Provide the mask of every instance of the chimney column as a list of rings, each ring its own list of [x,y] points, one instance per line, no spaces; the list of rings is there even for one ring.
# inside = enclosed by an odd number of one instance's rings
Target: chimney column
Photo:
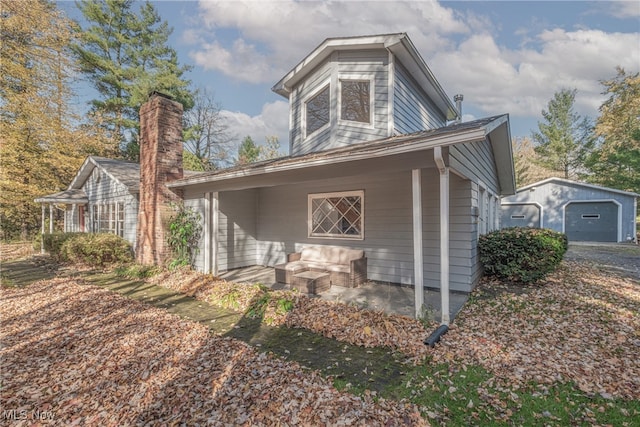
[[[170,203],[182,201],[182,194],[177,194],[166,187],[165,183],[183,177],[182,154],[183,147],[182,136],[182,105],[159,93],[153,93],[140,110],[140,181],[136,244],[136,262],[145,265],[165,265],[171,254],[166,241],[166,232],[172,211]]]

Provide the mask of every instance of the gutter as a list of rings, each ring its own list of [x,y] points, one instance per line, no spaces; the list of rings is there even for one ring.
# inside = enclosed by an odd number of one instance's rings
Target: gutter
[[[424,340],[425,345],[433,347],[448,330],[450,321],[449,286],[449,202],[449,170],[443,157],[441,147],[434,147],[434,160],[438,169],[440,177],[440,262],[440,283],[441,305],[441,324],[431,335]]]

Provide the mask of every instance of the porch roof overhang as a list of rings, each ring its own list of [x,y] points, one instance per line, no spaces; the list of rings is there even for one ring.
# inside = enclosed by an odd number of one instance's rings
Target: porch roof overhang
[[[435,167],[432,156],[421,156],[417,154],[431,150],[435,147],[447,147],[455,144],[476,142],[490,140],[496,162],[496,170],[503,195],[514,194],[515,185],[508,119],[508,115],[501,115],[478,120],[456,124],[436,129],[396,136],[298,156],[290,156],[196,175],[171,182],[166,185],[171,188],[201,188],[210,191],[222,191],[264,187],[323,178],[354,175],[380,170],[408,170],[418,168]]]
[[[40,197],[35,199],[35,203],[42,203],[65,204],[75,204],[82,205],[88,203],[88,199],[84,191],[80,189],[69,189],[64,191]]]

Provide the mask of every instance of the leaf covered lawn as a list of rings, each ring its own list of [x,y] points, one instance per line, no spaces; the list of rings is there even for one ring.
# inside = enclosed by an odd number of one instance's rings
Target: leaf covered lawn
[[[359,397],[337,390],[316,372],[302,369],[298,364],[257,352],[240,341],[211,335],[206,327],[94,286],[83,285],[71,279],[58,278],[21,288],[3,289],[0,308],[1,323],[0,334],[1,407],[3,411],[26,411],[27,418],[15,424],[31,425],[31,414],[50,413],[56,425],[99,425],[112,426],[156,424],[173,425],[375,425],[426,425],[415,405],[375,398],[369,394]]]

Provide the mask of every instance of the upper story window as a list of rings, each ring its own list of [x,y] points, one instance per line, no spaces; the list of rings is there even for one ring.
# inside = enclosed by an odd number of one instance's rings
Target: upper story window
[[[368,80],[352,80],[340,79],[341,110],[340,115],[341,120],[351,121],[370,124],[371,122],[371,82]]]
[[[330,116],[330,87],[327,85],[309,99],[305,104],[305,111],[306,125],[305,134],[308,136],[329,124]]]

